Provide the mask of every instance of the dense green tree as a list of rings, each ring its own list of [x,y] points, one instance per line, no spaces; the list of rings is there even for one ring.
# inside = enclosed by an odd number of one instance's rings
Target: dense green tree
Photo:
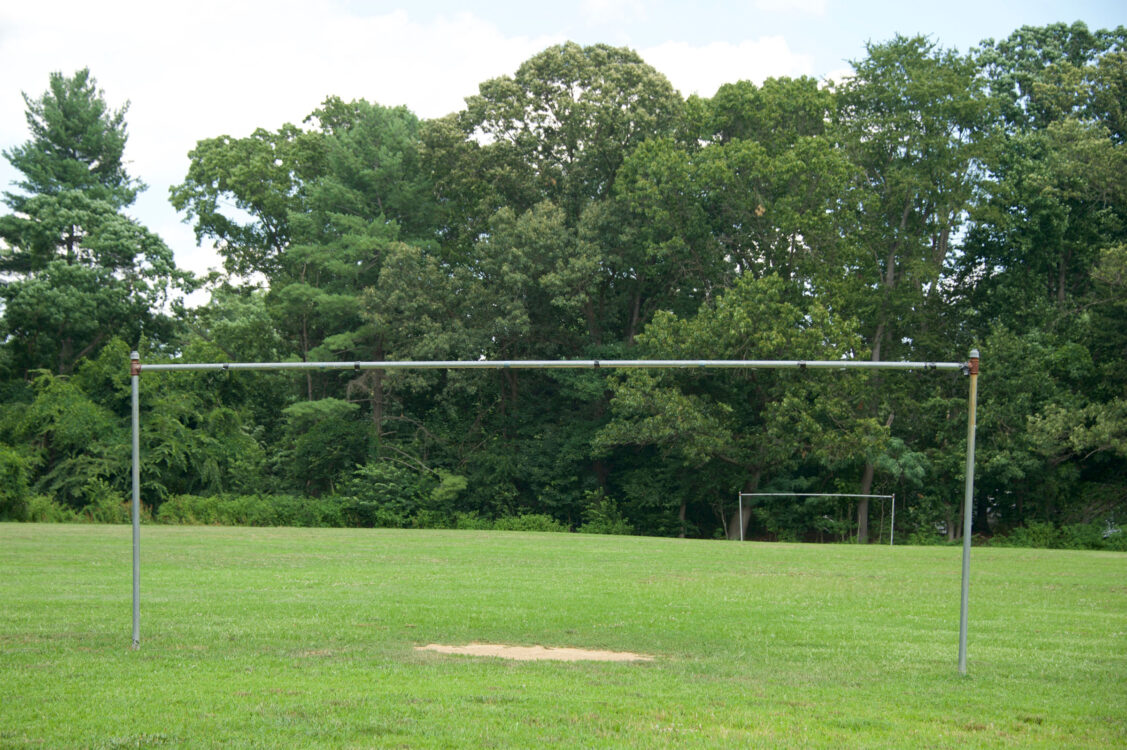
[[[982,165],[983,143],[990,133],[991,102],[978,84],[973,60],[942,49],[922,37],[898,37],[887,43],[869,45],[867,58],[855,63],[855,75],[840,85],[836,131],[847,154],[864,172],[849,200],[861,210],[855,243],[866,252],[857,254],[854,269],[865,285],[849,300],[852,313],[860,319],[873,362],[894,358],[951,359],[951,330],[943,325],[946,302],[942,294],[955,248],[953,244],[985,174]],[[882,378],[874,376],[870,413],[882,421],[896,413],[899,400]],[[876,466],[868,460],[861,476],[860,493],[871,491]],[[867,502],[858,506],[859,540],[867,540]]]
[[[406,109],[330,97],[301,124],[200,140],[172,201],[225,259],[206,306],[186,312],[169,303],[180,277],[163,242],[122,213],[143,186],[124,170],[125,110],[107,106],[88,72],[53,77],[44,96],[27,100],[31,141],[3,152],[22,174],[0,220],[1,332],[0,513],[15,517],[40,492],[93,518],[117,517],[128,486],[129,348],[139,347],[146,361],[701,358],[957,359],[975,344],[983,349],[975,533],[1008,533],[1031,520],[1062,524],[1115,521],[1127,506],[1127,283],[1127,192],[1123,113],[1127,33],[1058,24],[1024,29],[963,56],[918,37],[871,44],[850,78],[831,88],[807,78],[728,83],[711,98],[681,98],[665,78],[630,50],[568,43],[547,49],[505,76],[486,81],[461,112],[423,123]],[[966,380],[954,373],[864,374],[790,371],[539,371],[487,370],[154,373],[143,378],[142,497],[151,506],[182,494],[291,493],[317,496],[351,524],[431,526],[522,513],[547,514],[568,527],[647,533],[811,540],[883,537],[887,509],[837,498],[761,499],[733,513],[738,490],[897,492],[897,534],[927,540],[959,536],[966,426]]]
[[[468,135],[478,135],[487,142],[486,178],[508,174],[513,182],[496,181],[500,198],[520,213],[546,198],[564,209],[569,225],[574,227],[588,202],[608,195],[623,159],[644,139],[673,132],[682,102],[668,80],[630,50],[602,45],[583,47],[570,42],[548,49],[522,64],[514,76],[496,78],[481,84],[479,94],[468,98],[462,122]]]
[[[123,109],[111,111],[87,69],[69,77],[52,73],[49,88],[38,100],[25,96],[31,141],[3,152],[5,156],[25,177],[15,185],[23,192],[5,192],[4,201],[12,212],[0,218],[0,234],[5,246],[0,252],[0,269],[9,279],[0,288],[12,364],[21,375],[42,367],[64,375],[116,335],[137,341],[143,331],[154,336],[169,332],[168,320],[160,313],[177,288],[187,288],[188,276],[175,270],[171,250],[155,235],[123,213],[143,186],[126,173],[122,160],[126,137]]]
[[[277,470],[292,486],[314,495],[335,492],[337,485],[363,463],[369,452],[368,440],[369,432],[363,422],[357,418],[358,406],[332,397],[315,401],[295,403],[284,410],[285,432],[281,448],[275,455]]]
[[[1121,401],[1127,382],[1122,374],[1127,353],[1120,333],[1127,318],[1116,300],[1124,291],[1118,275],[1120,249],[1127,240],[1127,173],[1117,92],[1123,91],[1122,57],[1127,34],[1123,29],[1091,32],[1081,23],[1020,29],[1003,41],[985,43],[976,53],[984,78],[1001,105],[997,128],[1003,135],[986,154],[993,180],[975,208],[959,266],[959,294],[974,325],[998,351],[997,376],[1002,390],[987,397],[989,411],[982,432],[984,514],[975,522],[984,533],[991,518],[1002,531],[1033,518],[1054,523],[1085,522],[1120,507],[1127,494],[1121,479],[1126,467],[1114,446],[1121,427]]]
[[[858,454],[878,455],[886,434],[874,420],[853,419],[849,402],[856,390],[856,377],[815,378],[792,372],[751,370],[688,375],[673,371],[637,372],[613,381],[615,417],[599,435],[596,444],[605,449],[617,446],[655,446],[667,458],[704,477],[725,477],[730,493],[713,495],[716,513],[725,523],[730,538],[738,538],[751,517],[752,507],[749,503],[742,518],[726,516],[725,510],[735,490],[753,491],[766,483],[794,476],[805,458],[817,458],[831,469]],[[668,314],[659,315],[639,338],[639,346],[652,358],[780,359],[853,358],[862,352],[854,321],[839,318],[820,303],[777,275],[758,279],[745,274],[735,286],[706,305],[694,317],[682,320]],[[677,514],[685,518],[687,497],[668,496],[683,503]]]
[[[1119,57],[1127,46],[1127,28],[1091,31],[1082,21],[1071,24],[1057,23],[1041,27],[1023,26],[1004,40],[985,40],[975,53],[993,97],[1000,103],[1000,113],[1007,126],[1015,131],[1043,129],[1053,122],[1091,108],[1109,111],[1118,108],[1109,94],[1114,90]],[[1103,71],[1105,87],[1099,93],[1088,90],[1094,66]]]
[[[260,273],[268,276],[276,270],[279,255],[289,246],[291,233],[289,223],[291,213],[304,211],[305,181],[321,174],[321,139],[307,134],[295,126],[287,124],[274,133],[259,128],[250,137],[236,138],[226,135],[200,141],[188,155],[191,161],[185,181],[170,189],[170,201],[193,225],[198,242],[211,238],[229,273],[241,275]],[[238,210],[233,212],[227,208],[232,205]]]
[[[737,140],[756,142],[770,154],[776,155],[793,146],[799,139],[823,135],[832,119],[836,104],[831,90],[820,86],[815,79],[802,77],[797,79],[769,78],[759,88],[753,82],[745,81],[722,85],[707,104],[699,136],[722,143]]]
[[[131,204],[143,186],[125,172],[123,157],[127,138],[125,120],[127,105],[117,110],[110,109],[89,70],[82,69],[69,78],[58,72],[50,75],[48,91],[38,99],[22,94],[27,107],[26,120],[32,138],[28,143],[4,150],[4,157],[25,176],[17,185],[26,195],[5,194],[6,202],[18,212],[30,196],[58,196],[69,191],[80,191],[91,200],[105,201],[118,208]]]

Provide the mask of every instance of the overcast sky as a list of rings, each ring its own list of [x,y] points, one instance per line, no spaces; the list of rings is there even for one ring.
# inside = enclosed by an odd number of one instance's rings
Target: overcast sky
[[[269,1],[195,0],[191,3],[91,1],[7,0],[0,6],[0,148],[7,149],[28,139],[21,91],[38,98],[47,87],[48,73],[89,67],[113,107],[129,102],[127,159],[130,173],[150,186],[130,212],[171,245],[181,266],[200,272],[219,264],[213,250],[195,247],[194,236],[167,202],[168,187],[184,179],[188,152],[198,140],[225,134],[242,137],[258,127],[274,129],[286,122],[300,122],[328,95],[406,106],[426,119],[458,110],[484,79],[513,73],[519,64],[547,46],[570,40],[585,44],[603,42],[635,49],[684,93],[711,96],[722,82],[803,75],[825,78],[849,69],[848,61],[864,57],[866,41],[884,41],[896,34],[927,34],[939,45],[964,51],[986,38],[1003,38],[1020,26],[1082,20],[1094,29],[1127,24],[1127,6],[1120,0],[1074,0],[1070,2],[957,0],[935,3],[840,0],[698,0],[691,5],[658,0],[587,0],[537,4],[522,0],[467,4],[449,1],[405,3],[352,0]],[[7,188],[18,175],[0,159],[0,187]]]

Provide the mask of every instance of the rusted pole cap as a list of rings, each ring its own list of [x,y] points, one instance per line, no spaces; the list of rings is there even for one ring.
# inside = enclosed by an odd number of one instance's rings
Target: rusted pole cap
[[[970,352],[970,358],[968,364],[968,374],[973,375],[979,375],[979,351],[973,348]]]
[[[131,357],[130,376],[139,376],[141,373],[141,365],[138,351],[131,351]]]

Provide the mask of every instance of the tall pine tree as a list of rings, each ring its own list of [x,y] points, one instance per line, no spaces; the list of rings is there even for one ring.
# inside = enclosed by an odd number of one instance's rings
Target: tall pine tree
[[[69,77],[53,72],[46,93],[34,99],[25,94],[30,141],[2,153],[23,176],[15,192],[5,192],[3,201],[12,212],[0,218],[0,270],[8,279],[0,286],[11,366],[21,375],[41,368],[62,374],[70,373],[77,362],[96,353],[103,344],[118,334],[135,343],[144,331],[162,322],[158,313],[175,285],[185,284],[187,276],[176,271],[170,248],[157,236],[123,213],[145,186],[127,173],[122,159],[127,138],[123,107],[113,111],[87,68]]]

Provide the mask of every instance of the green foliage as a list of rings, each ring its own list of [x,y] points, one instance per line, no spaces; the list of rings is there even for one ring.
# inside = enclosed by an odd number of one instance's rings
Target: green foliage
[[[1057,527],[1049,522],[1033,521],[991,540],[991,544],[997,546],[1039,548],[1103,550],[1127,551],[1127,536],[1121,528],[1108,520],[1082,524],[1070,524]]]
[[[492,530],[495,524],[489,519],[480,517],[476,512],[458,512],[454,514],[454,522],[451,528],[466,530]]]
[[[41,368],[64,374],[70,373],[78,360],[96,350],[110,335],[119,334],[136,337],[138,324],[147,316],[150,300],[133,296],[129,284],[118,279],[112,268],[69,264],[64,261],[50,261],[40,274],[9,283],[0,293],[5,305],[5,319],[15,345],[17,366],[25,371]]]
[[[445,470],[437,470],[438,484],[431,490],[429,500],[439,507],[446,507],[452,504],[455,500],[466,488],[468,484],[466,477],[453,474]]]
[[[514,76],[497,78],[481,84],[479,94],[468,98],[462,122],[467,133],[480,133],[492,141],[485,149],[488,169],[482,178],[503,177],[494,182],[508,204],[523,212],[545,198],[562,207],[574,227],[588,199],[606,194],[624,157],[646,138],[672,131],[682,102],[667,79],[648,65],[633,51],[601,44],[585,47],[567,42],[545,50],[522,64]]]
[[[422,475],[390,462],[370,462],[356,469],[342,491],[344,497],[342,510],[349,526],[374,527],[410,527],[413,519],[424,513],[422,524],[430,528],[438,525],[432,514],[438,510],[435,498],[436,493],[446,501],[449,489],[440,492],[433,479]]]
[[[930,546],[943,544],[945,540],[941,534],[933,528],[928,528],[924,526],[913,530],[907,537],[906,544],[917,546]]]
[[[58,72],[50,74],[48,90],[37,100],[22,94],[27,108],[26,120],[32,138],[28,143],[4,151],[3,156],[25,176],[17,185],[30,194],[54,195],[69,189],[77,189],[94,198],[112,201],[118,207],[132,203],[140,185],[124,171],[123,156],[127,138],[124,116],[129,105],[115,111],[110,109],[89,70],[84,68],[69,78]]]
[[[124,496],[117,493],[102,479],[93,479],[85,486],[83,491],[85,503],[79,512],[83,519],[95,523],[114,523],[118,524],[131,523],[131,512],[129,502]]]
[[[296,403],[283,410],[286,447],[279,455],[279,472],[295,486],[311,494],[332,493],[338,483],[358,466],[368,453],[369,433],[365,424],[356,418],[358,405],[332,398]]]
[[[338,527],[344,525],[345,518],[341,501],[334,497],[316,498],[287,495],[253,495],[175,496],[161,504],[155,517],[158,522],[168,524],[320,527]]]
[[[600,490],[587,493],[586,498],[588,502],[584,510],[583,523],[578,529],[579,533],[629,535],[634,533],[633,527],[620,511],[617,503]]]
[[[528,513],[517,515],[500,517],[493,524],[494,529],[500,531],[545,532],[567,532],[568,528],[547,514]]]
[[[425,122],[404,108],[329,97],[301,123],[199,140],[172,198],[202,241],[214,242],[226,269],[209,276],[210,303],[186,312],[174,298],[197,283],[175,268],[169,247],[123,212],[143,186],[124,170],[125,108],[110,108],[88,71],[52,76],[41,98],[25,97],[31,139],[3,153],[21,175],[0,218],[0,515],[119,521],[129,482],[129,350],[140,349],[145,362],[715,358],[953,361],[975,346],[983,350],[974,533],[1037,542],[1049,523],[1057,545],[1092,546],[1091,522],[1123,516],[1127,485],[1127,157],[1123,107],[1127,33],[1076,24],[1023,29],[964,55],[923,36],[872,42],[842,83],[823,87],[810,78],[728,82],[713,97],[682,99],[665,78],[629,49],[564,43],[533,56],[512,74],[483,82],[462,112]],[[511,368],[498,371],[307,370],[300,376],[279,372],[150,373],[142,377],[141,490],[145,506],[170,519],[440,528],[528,525],[702,537],[864,541],[886,528],[883,505],[811,498],[750,503],[744,519],[733,514],[735,493],[756,488],[897,493],[897,537],[952,542],[961,534],[967,381],[953,373],[782,371],[539,371]],[[322,498],[339,515],[312,515],[273,496]]]
[[[276,268],[277,257],[289,241],[289,213],[299,210],[304,195],[301,186],[306,177],[315,176],[320,167],[320,139],[303,133],[288,123],[273,134],[260,128],[247,138],[237,139],[227,136],[203,140],[188,154],[191,162],[185,182],[170,189],[170,201],[194,221],[197,242],[208,236],[214,239],[230,273],[266,272]],[[227,216],[223,210],[231,203],[239,211],[237,219]],[[241,224],[249,213],[253,220]]]
[[[467,485],[466,478],[441,470],[434,475],[420,474],[390,462],[376,462],[359,467],[344,488],[341,507],[343,516],[349,526],[415,528],[492,528],[488,519],[479,519],[475,513],[453,512],[454,501]]]
[[[34,523],[54,523],[77,522],[82,519],[81,515],[72,508],[58,504],[51,499],[42,495],[31,495],[27,502],[24,520]]]
[[[231,377],[221,373],[206,375],[171,373],[167,376],[146,379],[145,411],[141,419],[142,495],[146,502],[155,505],[174,495],[262,491],[267,457],[260,441],[262,430],[252,422],[253,416],[269,409],[260,405],[264,399],[273,412],[267,425],[276,425],[282,415],[277,413],[284,402],[270,399],[272,385],[277,384],[269,376]],[[222,353],[214,346],[196,341],[186,348],[185,355],[196,361],[221,361]]]
[[[79,509],[101,495],[100,487],[128,476],[127,432],[124,425],[106,408],[94,402],[76,383],[61,377],[42,374],[34,381],[35,399],[22,410],[13,437],[26,442],[30,450],[29,467],[34,467],[34,479],[29,476],[34,491],[48,495],[69,506]]]
[[[11,447],[0,444],[0,520],[25,520],[28,513],[28,503],[31,496],[28,484],[28,468],[26,458]]]
[[[26,377],[40,367],[65,374],[115,336],[137,342],[142,331],[167,333],[172,326],[162,310],[175,292],[193,287],[191,276],[175,269],[172,252],[160,238],[123,213],[143,186],[126,173],[122,160],[126,139],[123,109],[111,112],[88,70],[81,70],[72,77],[52,73],[49,90],[38,100],[25,96],[31,141],[3,152],[25,179],[17,184],[25,193],[4,193],[4,201],[13,212],[0,218],[0,270],[13,277],[0,288],[7,338],[5,344],[17,372]]]

